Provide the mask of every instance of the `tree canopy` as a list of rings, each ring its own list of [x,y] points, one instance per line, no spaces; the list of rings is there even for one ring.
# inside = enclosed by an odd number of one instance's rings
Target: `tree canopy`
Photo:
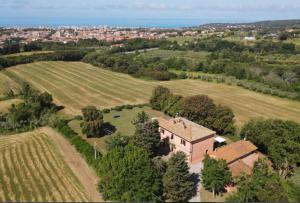
[[[217,106],[212,99],[205,95],[198,95],[187,97],[183,97],[179,95],[175,95],[167,88],[161,86],[157,86],[153,91],[150,100],[150,104],[153,109],[162,111],[172,116],[181,116],[186,118],[194,122],[214,130],[219,134],[235,134],[234,119],[234,115],[233,111],[229,108],[224,106],[219,105]]]
[[[102,112],[95,107],[93,106],[88,106],[82,109],[83,118],[82,129],[82,132],[88,136],[89,137],[97,136],[101,135],[101,128],[103,124],[103,117]]]
[[[120,201],[155,201],[161,194],[161,181],[159,173],[154,167],[148,154],[146,150],[133,145],[134,144],[129,144],[124,147],[118,147],[114,148],[101,159],[100,164],[98,171],[100,176],[100,180],[99,184],[100,190],[105,200]]]
[[[21,103],[16,105],[12,105],[9,109],[8,113],[1,116],[0,123],[0,131],[9,131],[26,130],[45,125],[50,115],[58,110],[58,108],[52,101],[52,95],[46,92],[40,94],[37,90],[32,89],[30,85],[26,83],[24,83],[21,88],[20,95],[24,99],[24,103]]]
[[[262,152],[268,155],[273,164],[274,168],[278,170],[280,175],[283,177],[287,177],[291,172],[294,167],[300,163],[300,125],[296,123],[291,121],[273,120],[264,120],[260,119],[258,120],[252,120],[245,124],[242,129],[240,134],[242,138],[246,138],[253,142],[258,148]]]
[[[146,112],[142,112],[137,115],[137,117],[134,122],[135,124],[135,133],[133,137],[133,141],[135,145],[147,150],[150,156],[153,157],[158,154],[159,149],[160,145],[160,139],[159,126],[158,121],[150,121],[148,115],[144,113]]]
[[[201,175],[203,185],[207,190],[212,191],[214,195],[217,193],[222,192],[227,184],[229,184],[232,178],[232,175],[225,161],[226,160],[218,160],[211,158],[208,156],[206,156],[203,162],[204,163],[204,167],[202,171],[202,177]]]
[[[255,163],[252,175],[248,175],[244,176],[238,181],[237,188],[237,192],[232,195],[228,198],[228,201],[249,202],[287,202],[287,196],[282,183],[278,174],[273,171],[269,165],[267,160],[261,159]]]
[[[173,154],[167,163],[167,168],[165,173],[163,177],[164,197],[167,201],[179,202],[180,201],[187,201],[191,195],[193,188],[194,185],[191,178],[192,178],[190,173],[189,172],[189,168],[186,161],[186,155],[182,152],[178,152],[174,154]]]

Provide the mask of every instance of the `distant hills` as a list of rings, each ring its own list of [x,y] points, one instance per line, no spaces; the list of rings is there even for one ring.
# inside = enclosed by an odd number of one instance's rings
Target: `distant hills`
[[[300,28],[300,19],[293,19],[289,20],[276,20],[262,21],[247,23],[215,23],[205,24],[199,27],[219,27],[236,26],[245,26],[266,27],[270,27],[274,28],[275,26],[276,28],[291,27]]]

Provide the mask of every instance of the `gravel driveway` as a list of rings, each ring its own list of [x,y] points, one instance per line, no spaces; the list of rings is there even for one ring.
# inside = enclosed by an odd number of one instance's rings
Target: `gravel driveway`
[[[201,162],[199,163],[198,163],[190,165],[190,173],[193,173],[195,177],[195,181],[196,180],[198,179],[197,186],[197,194],[188,201],[191,202],[201,202],[200,192],[201,184],[199,180],[199,174],[200,172],[203,168],[203,163]]]

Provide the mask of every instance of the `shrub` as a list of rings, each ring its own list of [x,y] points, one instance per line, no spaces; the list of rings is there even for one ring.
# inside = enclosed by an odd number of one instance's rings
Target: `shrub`
[[[104,109],[103,108],[102,113],[106,114],[110,113],[110,109]]]
[[[134,106],[132,105],[125,105],[125,107],[123,108],[128,109],[133,109]]]

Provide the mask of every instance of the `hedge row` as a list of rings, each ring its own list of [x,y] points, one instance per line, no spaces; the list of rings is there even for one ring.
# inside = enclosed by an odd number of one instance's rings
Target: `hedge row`
[[[102,110],[102,113],[110,113],[110,111],[122,111],[124,109],[132,109],[138,107],[138,108],[142,108],[146,106],[149,106],[149,104],[140,104],[134,105],[126,104],[128,105],[116,106],[109,109],[107,108]]]
[[[225,83],[229,85],[235,84],[236,85],[243,88],[253,91],[269,95],[276,96],[293,100],[300,100],[300,93],[299,93],[284,91],[266,86],[266,85],[253,82],[244,80],[240,80],[233,78],[229,77],[227,80],[225,76],[216,76],[204,75],[194,76],[188,75],[187,77],[190,79],[199,79],[203,81],[210,82]]]
[[[87,52],[83,51],[74,50],[70,51],[59,51],[51,53],[47,53],[27,55],[20,56],[6,57],[4,56],[0,57],[0,69],[9,67],[21,64],[25,64],[40,61],[79,61],[85,56]]]
[[[59,120],[55,125],[55,129],[60,133],[64,135],[63,136],[69,140],[69,141],[84,158],[88,164],[89,165],[93,167],[95,169],[97,169],[99,164],[99,160],[95,159],[94,154],[95,152],[93,146],[90,145],[87,141],[82,138],[69,126],[67,121],[63,120]],[[100,157],[102,156],[100,152],[98,151],[97,150],[98,157]]]

